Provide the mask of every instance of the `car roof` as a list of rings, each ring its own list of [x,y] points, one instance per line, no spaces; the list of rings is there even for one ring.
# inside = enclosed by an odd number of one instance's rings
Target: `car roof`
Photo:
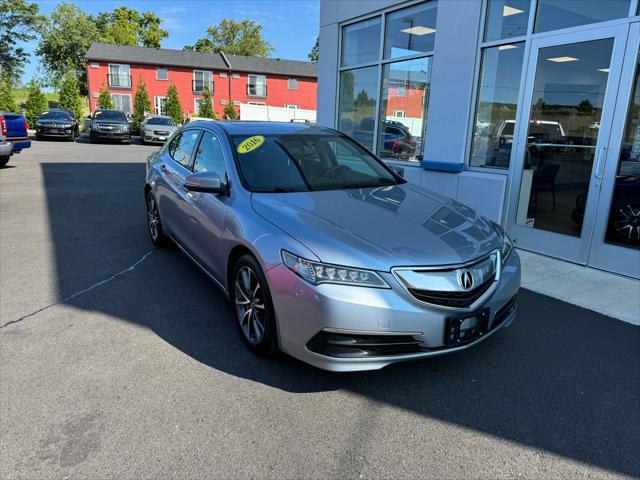
[[[310,124],[291,122],[246,121],[217,121],[216,125],[230,135],[253,135],[258,134],[273,135],[303,133],[336,133],[331,129]],[[200,121],[195,121],[188,126],[198,126],[196,125],[206,126],[210,122]]]

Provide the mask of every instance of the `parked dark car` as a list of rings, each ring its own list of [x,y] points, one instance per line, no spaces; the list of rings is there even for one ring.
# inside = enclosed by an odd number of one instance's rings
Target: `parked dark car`
[[[31,147],[31,143],[28,137],[28,126],[26,118],[23,115],[14,113],[0,113],[0,167],[4,166],[8,163],[9,159],[13,153],[20,153],[22,149]]]
[[[90,142],[101,140],[127,142],[131,142],[131,130],[130,125],[123,111],[116,110],[96,110],[91,118],[90,135]]]
[[[63,138],[74,142],[79,134],[79,127],[78,122],[73,113],[67,110],[56,109],[43,112],[39,117],[36,123],[36,137],[39,141],[45,138]]]
[[[385,131],[383,148],[380,153],[386,156],[391,156],[402,159],[407,159],[411,157],[415,154],[416,150],[417,141],[411,134],[406,126],[400,122],[388,121],[385,124]]]

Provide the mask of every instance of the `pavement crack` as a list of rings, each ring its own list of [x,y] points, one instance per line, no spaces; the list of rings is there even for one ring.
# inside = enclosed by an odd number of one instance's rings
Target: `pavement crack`
[[[53,303],[49,304],[23,316],[0,325],[0,329],[19,323],[26,319],[36,315],[55,306],[65,303],[81,295],[89,292],[101,286],[106,284],[123,275],[132,271],[152,254],[156,251],[152,250],[143,255],[141,258],[127,268],[109,277],[91,285],[88,287],[74,293],[63,299]]]

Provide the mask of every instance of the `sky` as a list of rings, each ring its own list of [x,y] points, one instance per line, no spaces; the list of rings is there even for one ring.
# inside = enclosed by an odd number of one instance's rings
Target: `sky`
[[[216,24],[224,18],[231,18],[238,21],[246,18],[259,22],[263,27],[262,37],[269,41],[275,49],[271,56],[285,59],[308,60],[307,54],[311,51],[319,31],[319,18],[320,0],[127,0],[67,0],[91,14],[112,10],[118,6],[125,5],[141,11],[151,11],[164,20],[162,27],[169,32],[169,37],[163,40],[162,47],[180,49],[185,45],[192,44],[199,38],[203,37],[208,26]],[[38,58],[32,55],[23,77],[23,82],[27,83],[38,69]],[[56,0],[36,0],[42,14],[48,14],[61,2]],[[33,52],[37,46],[37,39],[24,46],[29,52]]]

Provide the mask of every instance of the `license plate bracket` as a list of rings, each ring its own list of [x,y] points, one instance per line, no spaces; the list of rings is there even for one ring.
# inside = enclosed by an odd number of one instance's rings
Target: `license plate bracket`
[[[456,317],[447,318],[445,333],[445,342],[447,346],[451,347],[463,345],[471,342],[481,337],[487,332],[490,314],[490,310],[487,308]]]

